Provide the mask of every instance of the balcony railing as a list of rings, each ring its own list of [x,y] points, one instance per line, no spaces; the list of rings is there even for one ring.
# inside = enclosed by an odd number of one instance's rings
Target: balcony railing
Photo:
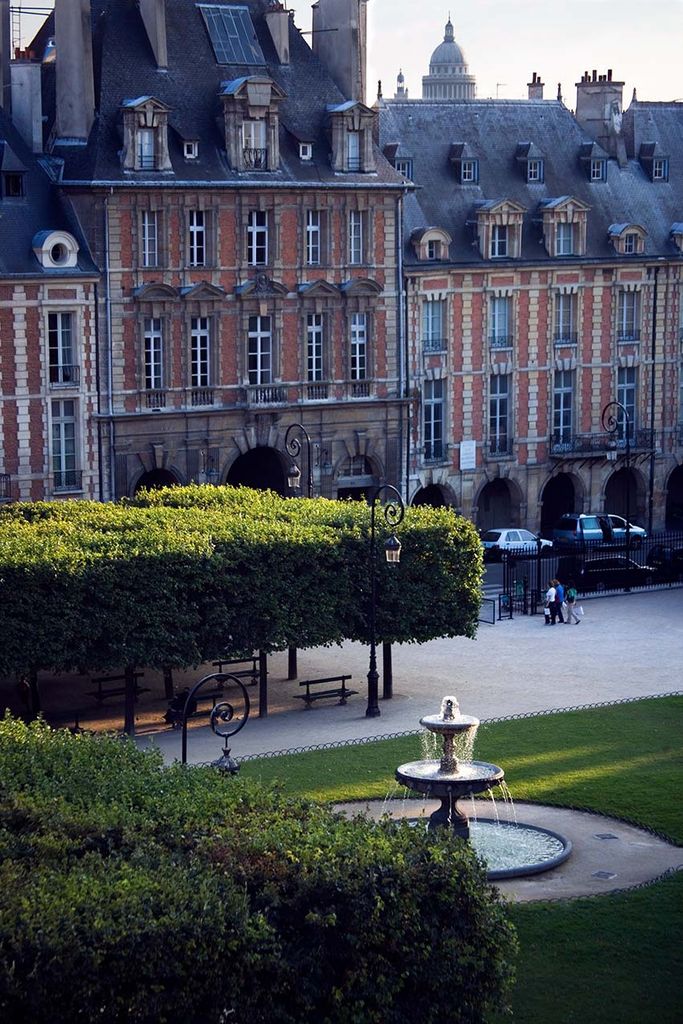
[[[617,341],[620,343],[631,343],[640,342],[640,338],[641,334],[640,329],[632,329],[628,330],[622,329],[617,330]]]
[[[55,471],[53,480],[55,491],[61,491],[82,490],[82,470],[70,469],[72,470],[61,470]]]
[[[502,349],[512,348],[513,344],[513,335],[493,334],[489,336],[489,344],[491,348]]]
[[[566,331],[562,331],[560,332],[556,332],[554,339],[554,345],[576,345],[578,341],[578,332]]]
[[[512,438],[508,436],[491,439],[488,445],[488,452],[489,456],[493,457],[508,456],[512,454]]]
[[[78,385],[80,381],[80,366],[71,364],[61,364],[57,365],[50,365],[49,372],[50,385],[73,386]]]
[[[445,448],[442,440],[436,440],[438,441],[426,442],[424,446],[424,450],[423,454],[425,462],[433,462],[442,461],[445,457]]]
[[[246,389],[247,405],[252,406],[258,406],[284,404],[287,399],[287,392],[285,387],[280,385],[258,385],[256,386],[248,386]]]
[[[447,346],[446,339],[435,337],[424,337],[422,343],[424,353],[440,353],[446,351]]]
[[[214,390],[211,388],[193,388],[190,393],[190,405],[193,407],[205,407],[214,405]]]
[[[243,147],[243,158],[245,169],[263,170],[267,169],[267,156],[268,152],[267,148],[261,148]]]
[[[370,380],[359,380],[357,381],[351,381],[349,384],[348,396],[352,398],[367,398],[372,396],[372,385]]]
[[[9,473],[0,473],[0,501],[6,501],[11,500],[11,477]]]
[[[145,392],[144,395],[144,400],[145,404],[148,409],[162,409],[166,407],[167,401],[167,395],[165,390],[157,389],[153,389]]]
[[[311,401],[318,401],[327,400],[329,397],[329,384],[326,382],[309,382],[305,384],[304,394],[305,399]]]
[[[626,441],[624,437],[619,438],[610,433],[578,434],[567,434],[563,432],[556,432],[551,436],[550,445],[551,455],[567,456],[579,458],[589,456],[601,457],[606,458],[608,453],[625,454],[626,448]],[[658,439],[657,432],[647,429],[632,430],[629,446],[631,452],[650,452],[658,446]]]

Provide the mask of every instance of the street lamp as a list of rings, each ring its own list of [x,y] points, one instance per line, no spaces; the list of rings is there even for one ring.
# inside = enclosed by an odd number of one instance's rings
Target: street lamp
[[[391,497],[387,504],[380,506],[385,523],[392,528],[398,526],[404,518],[405,506],[398,489],[386,483],[376,489],[371,501],[371,518],[369,556],[370,560],[370,657],[368,678],[368,703],[365,717],[377,717],[381,714],[378,702],[378,685],[379,677],[376,658],[376,615],[377,593],[376,566],[376,510],[379,497],[386,491]],[[384,545],[387,564],[395,566],[400,562],[401,543],[393,531]]]
[[[307,489],[307,497],[311,498],[313,494],[313,485],[311,461],[311,438],[301,423],[293,423],[287,429],[284,442],[286,451],[295,460],[300,456],[302,444],[301,439],[305,440],[307,452],[307,468],[308,472]],[[288,472],[288,484],[291,489],[296,490],[300,489],[301,471],[297,462],[293,461]],[[300,431],[301,438],[293,436],[294,431]]]
[[[607,458],[616,459],[616,448],[617,440],[622,429],[624,434],[625,448],[626,492],[625,498],[626,538],[626,553],[627,561],[630,557],[630,487],[631,483],[630,470],[630,451],[631,421],[628,411],[624,405],[617,401],[611,401],[604,406],[601,415],[602,428],[613,437],[613,452],[609,452]]]

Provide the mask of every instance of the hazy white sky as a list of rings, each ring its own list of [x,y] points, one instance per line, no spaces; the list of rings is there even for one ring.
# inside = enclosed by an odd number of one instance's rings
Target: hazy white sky
[[[536,70],[546,84],[545,97],[555,97],[559,81],[567,106],[575,106],[575,84],[585,70],[605,73],[611,67],[614,79],[625,81],[624,106],[628,105],[635,85],[639,99],[660,100],[683,99],[683,0],[467,0],[368,0],[369,47],[368,70],[368,102],[373,103],[380,79],[385,97],[394,96],[397,72],[402,68],[411,98],[421,97],[421,77],[427,73],[430,55],[443,37],[444,27],[450,13],[456,38],[477,81],[478,97],[518,98],[527,96],[526,84]],[[296,10],[295,22],[301,30],[310,29],[310,0],[287,0],[287,6]],[[28,40],[39,20],[24,17],[24,37]],[[15,6],[31,7],[30,0],[14,0]],[[47,7],[47,0],[33,0]]]

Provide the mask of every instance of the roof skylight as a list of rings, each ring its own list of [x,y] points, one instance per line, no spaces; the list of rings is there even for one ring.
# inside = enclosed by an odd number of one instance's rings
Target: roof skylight
[[[263,66],[265,61],[255,33],[248,8],[240,6],[228,6],[213,4],[199,4],[218,64],[253,65]]]

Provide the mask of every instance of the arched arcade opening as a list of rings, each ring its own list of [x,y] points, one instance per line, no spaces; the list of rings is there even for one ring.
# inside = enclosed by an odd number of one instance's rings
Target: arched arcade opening
[[[666,492],[665,523],[666,529],[677,530],[683,530],[683,465],[679,465],[673,470],[668,479]]]
[[[615,514],[625,518],[629,517],[632,522],[638,525],[642,525],[646,517],[645,501],[646,495],[644,483],[642,477],[632,469],[621,468],[612,474],[607,481],[605,488],[605,512]]]
[[[520,525],[520,500],[508,480],[498,478],[485,484],[480,492],[477,504],[477,525],[479,529],[486,530],[494,528],[511,527]]]
[[[284,497],[288,492],[287,481],[282,458],[274,449],[265,446],[254,448],[238,457],[233,463],[228,473],[226,482],[233,486],[244,486],[259,490],[270,489]]]
[[[550,538],[554,526],[563,514],[570,513],[577,511],[577,490],[572,475],[565,473],[558,473],[549,480],[543,489],[542,496],[540,530],[541,535]]]
[[[151,490],[174,486],[178,486],[180,482],[176,475],[170,471],[165,469],[153,469],[153,470],[143,473],[135,485],[134,494],[143,489]]]
[[[443,507],[447,507],[449,503],[446,499],[443,490],[439,485],[432,484],[418,489],[413,498],[411,504],[414,506],[427,506],[436,508]]]

